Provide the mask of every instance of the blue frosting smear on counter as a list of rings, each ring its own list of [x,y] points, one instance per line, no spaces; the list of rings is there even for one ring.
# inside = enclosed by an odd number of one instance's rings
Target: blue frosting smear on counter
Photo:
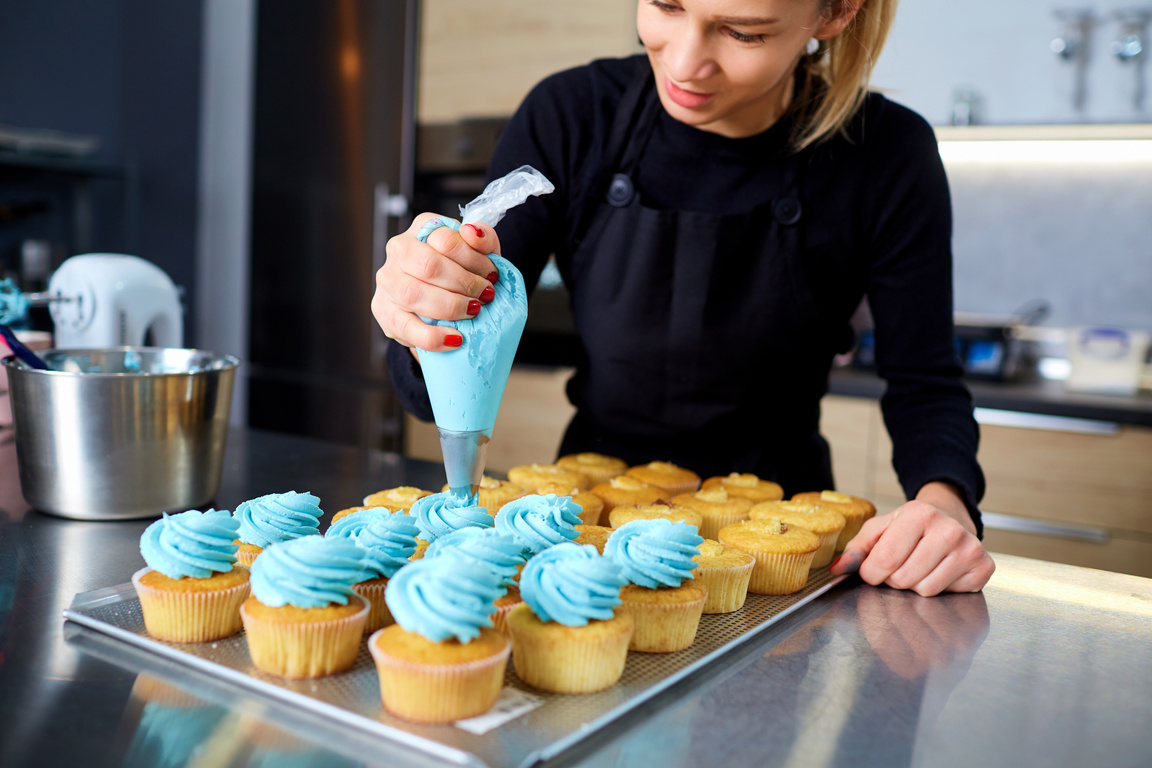
[[[553,621],[569,626],[585,626],[591,619],[608,620],[613,618],[615,607],[620,604],[619,593],[621,588],[628,583],[620,567],[610,559],[600,555],[594,546],[563,543],[552,547],[531,558],[524,569],[519,582],[522,598],[542,621]]]
[[[234,543],[239,525],[227,510],[210,510],[203,512],[192,510],[173,515],[163,514],[161,518],[148,526],[141,537],[140,550],[145,562],[153,569],[171,578],[177,579],[185,577],[206,578],[217,572],[229,572],[236,561],[237,547]]]
[[[253,562],[251,570],[251,592],[260,602],[272,607],[291,605],[301,608],[325,607],[333,603],[346,604],[354,593],[352,585],[364,579],[363,550],[352,541],[343,538],[327,539],[318,535],[312,535],[268,546]]]
[[[461,642],[467,642],[479,636],[481,627],[493,627],[490,615],[496,610],[495,601],[507,592],[498,573],[478,565],[445,557],[419,559],[402,568],[389,580],[385,592],[386,603],[392,616],[403,629],[419,634],[431,641],[438,642],[454,637]]]
[[[603,554],[617,562],[629,582],[646,587],[678,587],[684,580],[693,578],[691,571],[697,567],[694,557],[699,554],[699,545],[705,540],[697,534],[697,528],[682,521],[654,520],[637,520],[626,523],[610,534]]]

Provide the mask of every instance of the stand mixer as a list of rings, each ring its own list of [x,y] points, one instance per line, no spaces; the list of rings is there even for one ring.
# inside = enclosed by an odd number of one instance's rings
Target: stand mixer
[[[123,346],[143,346],[148,335],[149,347],[183,347],[183,317],[179,291],[165,272],[153,264],[135,256],[109,253],[95,253],[74,256],[64,261],[50,279],[47,292],[23,294],[8,281],[0,281],[0,323],[6,324],[25,317],[28,307],[47,304],[54,324],[56,348],[101,348]]]

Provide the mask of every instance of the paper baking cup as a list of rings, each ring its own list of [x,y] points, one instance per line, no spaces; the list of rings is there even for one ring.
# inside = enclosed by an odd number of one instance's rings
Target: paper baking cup
[[[756,559],[747,591],[758,594],[779,595],[789,594],[799,591],[807,584],[810,566],[816,550],[802,554],[772,554],[747,550]]]
[[[729,613],[740,609],[745,603],[751,575],[756,562],[752,561],[736,568],[707,568],[698,566],[693,572],[694,581],[706,587],[708,592],[702,613],[707,614]]]
[[[153,569],[145,567],[132,575],[132,583],[139,599],[146,629],[151,637],[167,642],[196,643],[221,639],[236,634],[241,628],[240,607],[251,591],[248,581],[229,588],[209,591],[160,590],[144,585],[140,579]]]
[[[527,631],[515,622],[510,623],[509,630],[512,642],[512,656],[515,672],[522,681],[533,687],[550,692],[570,694],[595,692],[615,685],[622,675],[635,624],[631,614],[623,612],[610,621],[618,624],[619,630],[610,635],[582,634],[578,631],[572,632],[549,632],[546,626]]]
[[[351,667],[355,660],[369,610],[368,601],[358,595],[350,597],[363,605],[356,614],[332,620],[292,622],[252,617],[242,604],[240,610],[247,637],[249,651],[254,665],[263,672],[289,678],[314,678],[332,674]]]
[[[619,609],[632,615],[635,626],[628,648],[633,651],[663,653],[678,651],[690,646],[694,640],[707,595],[691,602],[675,603],[650,603],[627,601],[622,594],[623,601]]]
[[[369,609],[363,632],[365,634],[370,634],[378,629],[391,625],[394,621],[385,601],[386,577],[362,582],[353,585],[353,590],[369,602]]]
[[[707,539],[718,540],[718,534],[723,527],[749,519],[749,513],[748,508],[741,512],[735,512],[719,515],[704,513],[697,509],[702,518],[702,523],[697,534]]]
[[[816,550],[810,569],[816,569],[824,567],[830,564],[835,554],[835,550],[841,532],[837,531],[816,534],[820,542],[820,547]]]
[[[383,705],[388,712],[403,719],[418,723],[432,724],[445,723],[477,716],[489,710],[495,703],[502,687],[511,644],[505,637],[505,649],[490,657],[460,664],[443,664],[421,663],[397,659],[379,648],[377,642],[381,629],[369,638],[368,647],[376,665]]]

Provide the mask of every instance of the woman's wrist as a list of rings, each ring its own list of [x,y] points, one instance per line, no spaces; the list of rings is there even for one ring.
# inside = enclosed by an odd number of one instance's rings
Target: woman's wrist
[[[949,516],[957,520],[969,532],[976,536],[976,526],[968,510],[961,492],[956,487],[949,483],[941,481],[932,481],[924,485],[916,494],[916,500],[930,504]]]

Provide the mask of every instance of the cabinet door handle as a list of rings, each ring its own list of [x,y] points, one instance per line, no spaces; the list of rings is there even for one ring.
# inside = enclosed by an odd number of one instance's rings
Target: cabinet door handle
[[[973,412],[978,424],[1086,434],[1107,435],[1118,434],[1121,426],[1115,422],[1090,419],[976,407]]]
[[[1106,529],[1061,524],[1010,515],[982,511],[981,515],[985,528],[1026,533],[1035,533],[1069,539],[1088,541],[1096,543],[1106,543],[1111,537]]]

